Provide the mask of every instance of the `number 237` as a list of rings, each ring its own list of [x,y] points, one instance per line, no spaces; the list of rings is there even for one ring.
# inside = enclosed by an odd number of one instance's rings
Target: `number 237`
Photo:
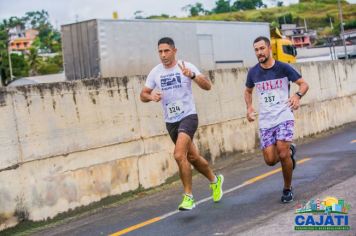
[[[266,103],[271,102],[273,102],[275,97],[276,96],[267,96],[269,97],[264,97],[264,99]]]

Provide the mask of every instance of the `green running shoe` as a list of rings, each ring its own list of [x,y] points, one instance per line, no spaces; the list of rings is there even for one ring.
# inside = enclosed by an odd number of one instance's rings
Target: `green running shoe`
[[[196,207],[194,198],[191,197],[185,194],[183,195],[183,199],[180,205],[178,206],[178,210],[182,211],[186,211],[191,210]]]
[[[224,178],[222,174],[216,176],[217,178],[217,182],[215,183],[211,183],[210,186],[211,190],[212,188],[213,201],[215,202],[219,202],[221,199],[223,195],[222,184],[223,186]]]

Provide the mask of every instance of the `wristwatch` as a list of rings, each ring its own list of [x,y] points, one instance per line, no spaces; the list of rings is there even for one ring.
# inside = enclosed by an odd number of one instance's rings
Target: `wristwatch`
[[[298,98],[302,98],[303,94],[300,92],[296,92],[296,96],[297,95],[300,97]]]
[[[189,78],[193,79],[191,80],[195,79],[196,75],[193,71],[192,74],[193,75]]]

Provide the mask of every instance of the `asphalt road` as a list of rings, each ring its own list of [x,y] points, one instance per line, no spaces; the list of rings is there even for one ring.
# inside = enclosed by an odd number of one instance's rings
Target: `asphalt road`
[[[217,163],[216,168],[217,173],[222,173],[225,177],[224,187],[225,193],[221,203],[214,203],[210,198],[210,191],[207,180],[200,175],[196,175],[193,180],[193,192],[198,204],[194,210],[187,212],[180,212],[176,210],[181,198],[182,188],[180,182],[176,182],[168,186],[164,186],[154,193],[140,197],[121,205],[100,210],[94,214],[80,218],[75,219],[65,224],[49,228],[32,235],[123,235],[138,235],[153,236],[162,235],[166,236],[185,235],[286,235],[294,234],[304,236],[307,232],[294,232],[294,210],[297,203],[317,196],[322,197],[329,195],[344,199],[352,205],[350,216],[351,231],[343,232],[326,232],[326,234],[349,235],[356,235],[356,189],[356,122],[317,137],[297,141],[297,158],[299,162],[294,173],[293,184],[295,195],[295,202],[288,204],[281,204],[280,200],[283,182],[279,164],[273,167],[266,166],[259,152],[247,155],[240,154]],[[309,232],[312,235],[324,235],[325,232]]]

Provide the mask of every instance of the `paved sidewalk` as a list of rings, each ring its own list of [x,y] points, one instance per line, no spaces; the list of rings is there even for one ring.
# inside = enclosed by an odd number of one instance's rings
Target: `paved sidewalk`
[[[343,182],[332,187],[318,195],[314,196],[313,199],[320,198],[318,199],[323,199],[328,196],[344,199],[346,203],[350,203],[351,207],[348,215],[349,219],[349,224],[351,227],[351,231],[294,231],[294,219],[295,218],[294,209],[289,210],[289,211],[272,218],[264,223],[260,226],[247,231],[241,232],[233,229],[229,234],[230,235],[285,235],[315,236],[322,235],[340,235],[344,236],[348,235],[352,236],[356,236],[356,176],[355,176]],[[292,203],[294,208],[297,203]],[[309,199],[305,199],[306,201],[311,200]]]

